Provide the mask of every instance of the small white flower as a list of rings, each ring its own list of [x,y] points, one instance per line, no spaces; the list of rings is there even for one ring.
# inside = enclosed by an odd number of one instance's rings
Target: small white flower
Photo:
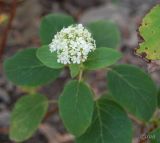
[[[64,28],[59,32],[57,32],[57,33],[52,40],[53,41],[49,44],[49,48],[51,52],[56,52],[57,54],[57,61],[58,63],[67,64],[79,64],[87,60],[88,54],[96,49],[96,46],[95,41],[92,37],[90,32],[86,29],[84,28],[82,24],[78,24],[76,25],[72,25],[66,28]]]

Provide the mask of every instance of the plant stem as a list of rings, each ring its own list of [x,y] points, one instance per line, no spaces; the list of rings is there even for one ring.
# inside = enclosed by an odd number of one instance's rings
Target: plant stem
[[[80,67],[79,78],[78,76],[79,82],[82,80],[84,67],[83,68],[83,64],[81,64]]]
[[[143,122],[139,120],[135,117],[133,115],[129,114],[130,119],[140,126],[146,127],[144,126],[146,126],[145,122]]]
[[[50,100],[49,103],[52,104],[57,104],[59,102],[56,100]]]
[[[9,21],[6,27],[3,32],[3,35],[2,40],[0,44],[0,60],[1,60],[4,50],[4,49],[6,45],[7,39],[9,34],[10,28],[11,30],[12,23],[16,13],[17,1],[18,0],[13,0],[10,12],[10,16]]]
[[[82,79],[83,73],[83,70],[81,68],[79,75],[79,83]]]
[[[43,120],[44,121],[51,117],[51,116],[57,112],[58,112],[58,107],[56,105],[56,107],[47,112],[46,115]]]

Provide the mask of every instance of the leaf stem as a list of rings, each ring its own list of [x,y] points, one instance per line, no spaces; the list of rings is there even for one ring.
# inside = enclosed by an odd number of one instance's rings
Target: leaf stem
[[[57,104],[59,102],[56,100],[52,100],[48,101],[50,104]]]
[[[79,78],[79,82],[82,80],[84,68],[83,64],[81,62],[80,66],[80,70],[78,80]]]
[[[141,121],[134,116],[130,114],[128,115],[130,119],[138,125],[144,127],[146,127],[146,123],[142,121]]]
[[[79,83],[82,79],[83,73],[83,70],[81,68],[79,75]]]

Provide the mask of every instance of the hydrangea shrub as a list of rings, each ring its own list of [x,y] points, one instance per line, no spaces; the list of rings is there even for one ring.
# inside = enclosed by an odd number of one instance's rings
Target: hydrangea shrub
[[[42,45],[37,48],[30,48],[24,49],[18,52],[13,56],[5,60],[4,65],[4,70],[9,80],[20,87],[33,90],[28,90],[28,94],[21,97],[16,103],[11,116],[10,137],[12,141],[20,142],[25,141],[33,135],[47,112],[49,104],[57,103],[59,108],[59,114],[68,132],[75,136],[75,142],[80,143],[131,143],[133,136],[133,126],[131,120],[128,115],[132,115],[143,123],[149,123],[157,107],[157,89],[155,84],[148,74],[139,68],[131,65],[119,65],[118,62],[123,56],[117,49],[120,44],[120,33],[116,25],[109,21],[95,21],[86,25],[76,24],[72,17],[62,14],[50,14],[42,19],[40,27],[40,37]],[[69,68],[71,79],[65,85],[63,90],[59,96],[58,101],[53,101],[46,96],[39,93],[35,90],[36,88],[47,84],[57,79],[64,68]],[[106,70],[106,83],[108,88],[105,94],[97,96],[92,88],[84,78],[84,74],[88,71],[100,70],[101,69]]]

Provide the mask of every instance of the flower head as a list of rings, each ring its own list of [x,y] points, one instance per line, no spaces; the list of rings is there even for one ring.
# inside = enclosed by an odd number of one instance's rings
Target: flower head
[[[58,63],[67,64],[79,64],[87,60],[87,59],[89,52],[94,51],[96,47],[95,41],[92,37],[90,32],[86,29],[84,28],[82,24],[78,24],[76,25],[72,25],[66,28],[64,28],[59,32],[55,35],[52,41],[49,45],[49,48],[51,52],[57,52],[57,61]]]

